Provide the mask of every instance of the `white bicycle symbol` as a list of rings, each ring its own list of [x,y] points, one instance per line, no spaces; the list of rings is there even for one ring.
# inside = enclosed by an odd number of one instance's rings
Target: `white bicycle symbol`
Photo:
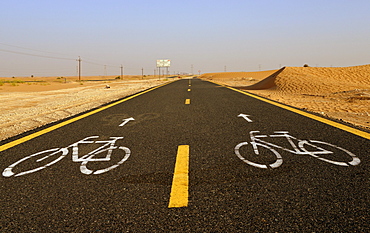
[[[108,140],[98,141],[92,141],[91,139],[99,138],[99,136],[90,136],[68,146],[63,148],[55,148],[38,152],[21,159],[18,161],[12,164],[3,171],[2,175],[5,177],[20,176],[28,174],[39,171],[56,163],[63,159],[69,152],[69,148],[72,148],[72,162],[81,162],[80,169],[81,173],[89,175],[90,174],[101,174],[109,171],[117,167],[126,161],[129,157],[131,152],[130,152],[129,148],[121,146],[119,147],[115,146],[116,141],[124,137],[112,137]],[[117,149],[122,150],[124,153],[123,158],[116,163],[106,168],[93,170],[87,168],[87,163],[95,161],[111,161],[111,157],[114,149],[115,151]],[[47,155],[35,161],[38,162],[46,161],[45,165],[29,170],[21,172],[14,172],[13,170],[15,167],[23,162],[32,158],[43,154],[47,154]],[[83,156],[79,157],[79,150],[78,146],[81,144],[93,144],[91,143],[101,144],[105,144]],[[97,156],[104,152],[108,152],[104,157],[99,157]],[[53,156],[58,157],[55,159],[50,160],[52,161],[48,161],[47,160]]]
[[[360,159],[354,154],[347,150],[332,144],[325,142],[313,140],[301,140],[289,135],[289,132],[285,131],[276,131],[271,135],[261,135],[259,131],[250,131],[251,142],[240,142],[235,148],[235,153],[241,160],[250,165],[260,168],[276,168],[282,165],[283,161],[282,156],[273,148],[277,148],[298,155],[309,155],[322,161],[341,166],[355,166],[360,163]],[[268,137],[275,138],[286,138],[293,149],[286,148],[260,139]],[[273,157],[263,162],[258,148],[264,147],[273,153]],[[243,146],[248,146],[246,145],[251,144],[255,155],[253,155],[246,153],[242,157],[240,150]],[[338,151],[345,157],[344,161],[336,161],[333,157],[327,156],[334,154],[333,150]],[[296,145],[293,140],[299,141]],[[323,147],[328,148],[329,146],[330,150],[322,148]]]

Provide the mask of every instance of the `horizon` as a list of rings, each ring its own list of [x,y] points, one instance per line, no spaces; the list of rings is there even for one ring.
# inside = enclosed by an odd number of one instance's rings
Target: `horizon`
[[[141,75],[142,69],[145,75],[154,75],[156,68],[156,59],[171,59],[170,74],[184,73],[247,72],[274,70],[284,66],[293,67],[300,67],[306,64],[312,67],[346,67],[370,64],[370,46],[367,40],[370,36],[369,14],[370,2],[365,0],[351,1],[339,1],[329,0],[324,2],[316,0],[306,3],[289,0],[276,2],[271,0],[255,1],[222,0],[213,1],[205,0],[175,1],[161,0],[153,2],[148,0],[124,1],[113,0],[103,1],[55,1],[37,0],[32,2],[24,0],[4,1],[0,18],[4,23],[1,28],[0,49],[0,77],[28,77],[32,75],[40,77],[61,76],[77,76],[78,60],[81,56],[81,76],[111,76],[120,74],[120,66],[124,66],[124,75]]]

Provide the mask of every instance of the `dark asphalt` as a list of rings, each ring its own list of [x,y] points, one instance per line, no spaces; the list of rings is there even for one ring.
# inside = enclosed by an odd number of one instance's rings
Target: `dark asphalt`
[[[0,177],[1,192],[0,232],[204,232],[370,232],[370,226],[369,169],[370,141],[333,127],[220,86],[193,78],[189,88],[189,80],[180,80],[164,86],[11,148],[0,152],[0,171],[24,157],[47,149],[65,147],[90,136],[99,136],[99,140],[105,140],[111,137],[123,137],[115,145],[130,148],[131,155],[126,162],[111,171],[98,175],[85,175],[80,172],[80,163],[71,161],[71,152],[61,161],[40,171],[17,177]],[[344,148],[357,156],[361,161],[360,165],[344,167],[332,164],[307,155],[297,155],[277,148],[284,161],[280,167],[273,169],[262,169],[247,164],[238,158],[233,149],[241,142],[250,142],[249,131],[259,131],[266,136],[278,131],[287,131],[296,138],[323,141]],[[181,208],[168,208],[170,193],[178,145],[190,145],[189,192],[189,206]],[[16,166],[13,171],[17,173],[37,167],[36,156]],[[261,138],[265,140],[289,147],[288,141],[277,138]],[[80,149],[80,154],[87,153],[93,149],[94,144],[83,144]],[[262,147],[260,158],[272,161],[269,150]],[[89,162],[89,168],[101,169],[108,162]],[[240,151],[244,155],[254,154],[250,144]],[[122,159],[122,153],[117,156],[113,150],[112,159],[116,162]],[[136,119],[119,128],[123,120],[131,117]],[[244,113],[254,122],[249,122],[237,115]],[[341,160],[343,155],[332,155],[332,160]],[[185,99],[191,99],[191,105],[185,105]]]

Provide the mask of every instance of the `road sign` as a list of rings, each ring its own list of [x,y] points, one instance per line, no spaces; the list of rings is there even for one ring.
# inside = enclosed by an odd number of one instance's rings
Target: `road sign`
[[[171,64],[170,60],[157,60],[157,67],[170,67],[170,62]]]

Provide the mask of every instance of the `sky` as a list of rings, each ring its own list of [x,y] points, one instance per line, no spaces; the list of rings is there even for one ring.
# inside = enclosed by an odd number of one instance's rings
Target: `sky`
[[[181,73],[192,73],[253,71],[278,69],[283,66],[299,66],[338,67],[370,64],[370,0],[364,0],[77,0],[0,0],[0,77],[25,76],[73,76],[77,74],[78,57],[81,58],[81,75],[119,75],[121,64],[124,68],[124,74],[140,74],[153,75],[156,69],[156,59],[171,59],[170,74]]]

